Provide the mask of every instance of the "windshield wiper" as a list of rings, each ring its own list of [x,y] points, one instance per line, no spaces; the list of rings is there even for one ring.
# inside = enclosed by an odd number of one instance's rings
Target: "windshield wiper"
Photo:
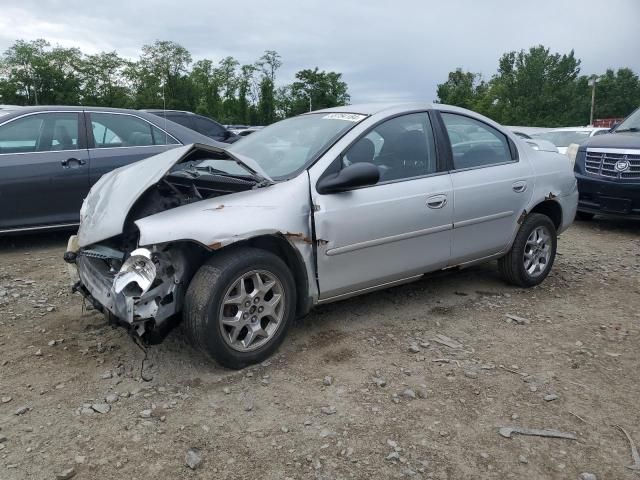
[[[630,127],[628,128],[621,129],[617,129],[613,132],[615,133],[628,132],[640,132],[640,128],[638,127]]]
[[[211,165],[194,165],[190,167],[190,172],[188,168],[186,171],[190,173],[193,173],[203,171],[212,175],[216,175],[235,178],[242,177],[248,177],[257,182],[257,186],[267,186],[273,183],[259,175],[248,170],[247,170],[246,174],[241,174],[239,173],[235,174],[223,171],[210,166]]]

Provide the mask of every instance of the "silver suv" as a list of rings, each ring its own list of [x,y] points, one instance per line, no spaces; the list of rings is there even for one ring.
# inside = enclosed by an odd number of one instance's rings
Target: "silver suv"
[[[79,234],[70,238],[65,260],[76,265],[79,278],[74,287],[112,319],[129,327],[138,336],[153,337],[182,319],[194,343],[223,365],[237,369],[264,359],[277,349],[294,317],[306,314],[313,306],[415,280],[427,272],[496,259],[506,281],[525,288],[540,284],[548,274],[554,262],[557,235],[573,223],[578,194],[570,160],[564,155],[534,149],[495,122],[467,110],[446,105],[351,105],[314,112],[278,122],[224,149],[200,145],[182,146],[104,175],[92,189],[82,207]]]

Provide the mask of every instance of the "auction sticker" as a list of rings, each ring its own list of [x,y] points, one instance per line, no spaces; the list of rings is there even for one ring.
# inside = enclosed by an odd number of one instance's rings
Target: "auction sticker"
[[[331,113],[322,117],[322,119],[341,120],[349,121],[354,122],[358,122],[365,118],[366,115],[350,113]]]

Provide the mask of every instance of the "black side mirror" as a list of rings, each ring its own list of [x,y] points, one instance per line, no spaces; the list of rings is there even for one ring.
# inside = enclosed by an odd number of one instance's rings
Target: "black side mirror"
[[[359,187],[373,185],[379,181],[380,175],[380,170],[376,165],[366,162],[359,162],[346,167],[336,173],[330,174],[320,179],[317,183],[316,188],[319,194],[323,194],[343,192]]]

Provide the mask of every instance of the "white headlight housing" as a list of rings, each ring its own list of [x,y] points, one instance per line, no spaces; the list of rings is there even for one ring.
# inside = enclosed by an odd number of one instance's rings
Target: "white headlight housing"
[[[579,147],[579,145],[575,143],[571,143],[567,148],[566,155],[569,157],[572,167],[575,163]]]
[[[130,290],[133,296],[140,296],[148,291],[156,277],[156,266],[153,261],[151,252],[144,248],[140,248],[133,251],[128,259],[125,261],[120,270],[116,275],[114,280],[113,287],[116,294],[126,290]]]

